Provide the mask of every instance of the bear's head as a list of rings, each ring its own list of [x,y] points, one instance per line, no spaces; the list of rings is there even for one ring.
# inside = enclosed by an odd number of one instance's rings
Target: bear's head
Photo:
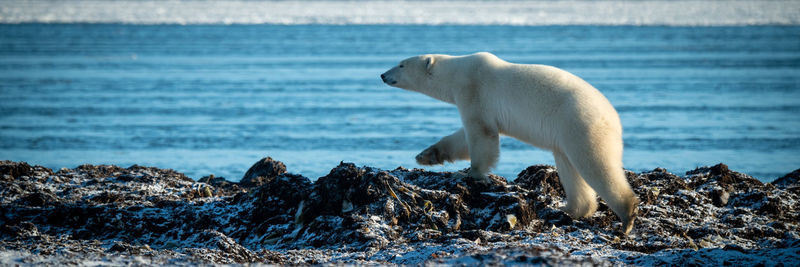
[[[433,69],[436,59],[435,55],[422,55],[420,56],[411,57],[401,61],[398,65],[387,71],[380,76],[383,82],[391,86],[414,91],[421,91],[428,87],[433,73]]]

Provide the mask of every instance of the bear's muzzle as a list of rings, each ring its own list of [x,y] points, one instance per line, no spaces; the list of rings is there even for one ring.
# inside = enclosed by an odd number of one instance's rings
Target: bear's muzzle
[[[397,83],[398,82],[392,79],[388,78],[387,77],[385,73],[384,74],[380,74],[382,75],[380,76],[383,82],[390,85],[393,85]]]

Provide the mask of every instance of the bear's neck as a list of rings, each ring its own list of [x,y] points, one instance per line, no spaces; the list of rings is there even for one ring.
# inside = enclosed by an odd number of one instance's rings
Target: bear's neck
[[[433,69],[435,70],[434,77],[428,81],[427,85],[420,92],[438,100],[452,104],[455,104],[455,99],[456,91],[461,91],[463,87],[468,86],[470,78],[459,73],[465,73],[457,63],[454,67]],[[436,64],[446,65],[450,60],[441,60],[441,61]],[[453,66],[453,64],[447,64],[449,65]]]
[[[452,104],[456,104],[453,96],[451,87],[445,87],[433,86],[435,87],[426,88],[426,90],[421,90],[420,92],[435,99]]]

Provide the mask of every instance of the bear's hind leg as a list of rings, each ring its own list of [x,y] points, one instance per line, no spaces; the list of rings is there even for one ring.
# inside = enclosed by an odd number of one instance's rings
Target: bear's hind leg
[[[622,168],[621,145],[616,149],[602,146],[586,150],[592,146],[583,146],[585,148],[572,151],[577,153],[569,154],[570,161],[584,179],[608,205],[621,220],[623,224],[622,229],[622,234],[628,234],[632,228],[636,216],[637,208],[639,201],[629,184]]]
[[[554,155],[560,182],[565,191],[567,198],[567,204],[562,210],[574,218],[578,218],[589,217],[596,211],[597,207],[596,193],[586,182],[575,169],[564,154],[558,151],[554,151]]]

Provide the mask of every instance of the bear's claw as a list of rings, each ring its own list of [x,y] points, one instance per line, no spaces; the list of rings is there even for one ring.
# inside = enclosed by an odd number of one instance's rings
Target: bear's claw
[[[634,225],[634,222],[638,214],[638,199],[637,199],[630,210],[628,215],[626,217],[628,218],[622,218],[623,222],[621,230],[622,235],[625,236],[631,231]]]
[[[630,219],[624,222],[623,223],[621,230],[621,232],[623,236],[627,236],[632,229],[634,225],[634,223],[635,217],[631,217]]]
[[[420,153],[416,156],[416,160],[418,164],[425,165],[435,165],[443,163],[442,157],[439,150],[433,146],[431,146]]]

